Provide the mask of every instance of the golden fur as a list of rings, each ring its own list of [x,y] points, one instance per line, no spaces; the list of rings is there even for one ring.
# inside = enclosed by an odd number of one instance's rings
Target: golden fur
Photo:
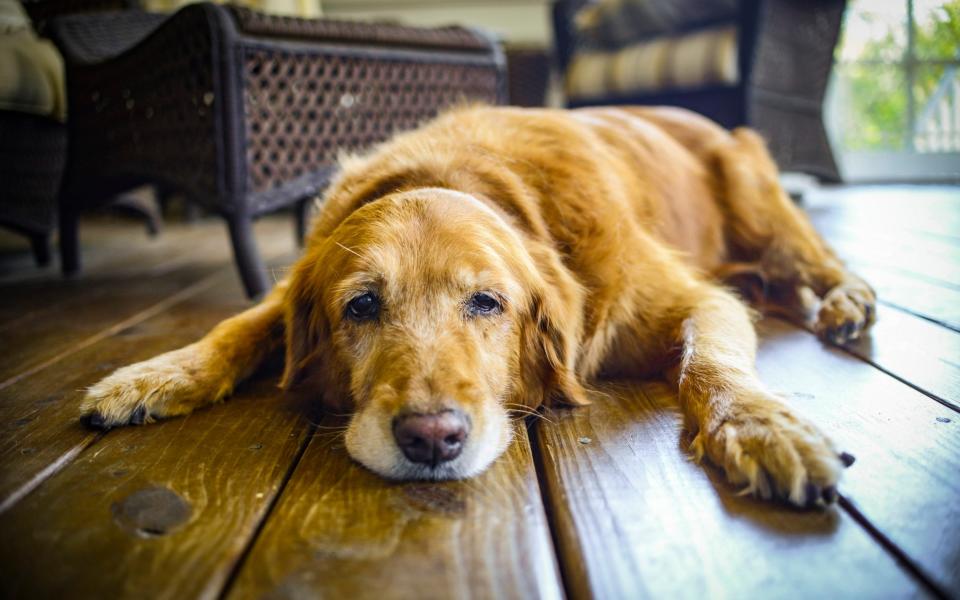
[[[261,304],[223,323],[193,345],[120,370],[91,388],[82,409],[88,422],[106,427],[180,415],[225,397],[275,349],[286,348],[282,387],[321,397],[330,409],[353,414],[345,439],[353,458],[388,478],[440,478],[467,477],[485,469],[509,444],[508,409],[588,402],[583,385],[596,377],[664,374],[676,383],[686,427],[695,436],[691,450],[723,468],[730,480],[763,497],[779,496],[799,505],[833,500],[842,465],[830,441],[767,390],[754,371],[756,339],[748,308],[713,277],[746,272],[759,276],[782,303],[791,307],[807,288],[823,300],[814,323],[819,334],[838,343],[858,336],[873,320],[874,291],[844,268],[781,189],[775,167],[758,135],[744,128],[729,132],[690,112],[664,108],[610,108],[570,111],[474,107],[453,110],[414,132],[400,135],[363,157],[347,159],[328,192],[301,259]],[[406,461],[391,437],[391,420],[404,413],[429,413],[455,407],[467,414],[473,426],[461,457],[430,468]],[[345,305],[362,293],[377,294],[383,310],[373,323],[348,319]],[[502,312],[475,316],[464,309],[475,292],[489,293],[502,301]]]

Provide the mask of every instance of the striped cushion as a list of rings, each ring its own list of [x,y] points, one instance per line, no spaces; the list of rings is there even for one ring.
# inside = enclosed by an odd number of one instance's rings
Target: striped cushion
[[[568,96],[575,98],[591,98],[614,94],[619,95],[679,88],[691,88],[720,84],[732,84],[738,82],[737,43],[737,29],[731,25],[679,36],[663,37],[629,46],[614,52],[592,51],[575,54],[568,69],[566,83]]]
[[[581,47],[596,49],[616,49],[641,39],[671,34],[691,25],[702,25],[713,22],[736,19],[739,0],[600,0],[579,10],[575,16],[576,37]]]

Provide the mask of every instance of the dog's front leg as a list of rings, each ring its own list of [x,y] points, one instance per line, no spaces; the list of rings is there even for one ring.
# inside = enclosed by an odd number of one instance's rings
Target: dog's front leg
[[[220,323],[202,339],[190,345],[120,369],[88,389],[81,407],[81,420],[92,427],[105,428],[131,424],[138,425],[158,419],[187,414],[197,408],[221,400],[231,393],[235,385],[253,373],[269,353],[279,348],[282,342],[283,301],[286,285],[285,281],[278,284],[260,304]]]
[[[767,498],[778,497],[800,506],[835,501],[836,487],[843,465],[831,441],[812,424],[796,414],[763,386],[755,370],[756,337],[749,313],[743,304],[725,290],[707,285],[680,325],[681,359],[671,374],[678,383],[681,406],[688,430],[695,435],[690,448],[698,460],[705,455],[714,463],[723,468],[731,483],[745,485],[745,491]]]

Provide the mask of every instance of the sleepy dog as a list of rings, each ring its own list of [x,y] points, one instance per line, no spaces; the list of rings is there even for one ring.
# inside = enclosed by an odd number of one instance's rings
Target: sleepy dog
[[[452,110],[416,131],[399,135],[363,157],[345,158],[313,225],[303,256],[261,304],[221,323],[195,344],[119,370],[90,388],[82,405],[83,421],[103,429],[181,415],[224,398],[274,351],[286,351],[281,387],[321,398],[326,409],[352,414],[344,439],[350,456],[373,471],[393,480],[468,478],[486,469],[510,444],[510,410],[588,403],[584,385],[599,377],[642,377],[663,373],[676,387],[693,454],[722,467],[730,481],[757,495],[804,505],[833,502],[843,461],[828,438],[776,398],[760,381],[754,367],[756,339],[748,306],[713,278],[731,272],[752,271],[787,305],[810,290],[821,299],[813,321],[818,334],[837,343],[858,337],[873,321],[875,294],[866,283],[846,270],[779,186],[777,170],[758,135],[744,128],[729,132],[688,111],[664,108],[610,108],[563,111],[474,106]]]

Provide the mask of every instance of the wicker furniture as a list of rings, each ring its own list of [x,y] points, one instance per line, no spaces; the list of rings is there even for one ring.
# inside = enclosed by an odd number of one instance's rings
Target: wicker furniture
[[[654,91],[619,92],[589,98],[571,97],[567,102],[572,106],[620,104],[673,105],[688,108],[701,113],[730,128],[747,124],[758,130],[766,139],[782,171],[804,172],[829,181],[840,181],[839,175],[823,125],[822,104],[833,61],[833,50],[839,34],[845,0],[743,0],[731,3],[733,10],[728,14],[718,14],[719,3],[704,3],[699,0],[625,0],[621,5],[664,17],[659,24],[632,24],[632,44],[641,43],[662,35],[683,35],[729,26],[736,27],[736,83],[696,85],[675,85]],[[583,39],[585,33],[575,25],[577,13],[592,2],[581,0],[561,0],[554,5],[554,23],[561,68],[566,70],[578,52],[595,50],[599,43]],[[624,31],[630,20],[613,14],[607,24],[616,40],[605,48],[613,53],[624,47],[631,30]]]
[[[0,0],[0,224],[26,236],[30,241],[36,261],[41,267],[49,262],[49,238],[56,225],[57,198],[66,155],[66,130],[63,123],[64,113],[62,66],[56,51],[49,42],[38,38],[21,6],[13,0]]]
[[[61,251],[65,272],[78,270],[77,219],[81,211],[134,184],[149,181],[178,188],[192,200],[221,215],[228,224],[237,264],[248,295],[257,296],[270,286],[250,228],[255,217],[286,207],[297,206],[301,234],[307,202],[325,188],[338,152],[363,148],[428,119],[442,108],[465,99],[497,102],[504,99],[504,61],[496,42],[477,32],[459,27],[432,29],[270,16],[243,8],[195,3],[170,16],[134,11],[63,17],[51,22],[51,34],[66,58],[71,150],[61,200]]]
[[[49,241],[56,224],[56,210],[59,188],[66,155],[66,133],[64,125],[56,120],[20,112],[0,110],[0,194],[0,224],[12,229],[28,237],[37,265],[46,266],[50,259]]]

